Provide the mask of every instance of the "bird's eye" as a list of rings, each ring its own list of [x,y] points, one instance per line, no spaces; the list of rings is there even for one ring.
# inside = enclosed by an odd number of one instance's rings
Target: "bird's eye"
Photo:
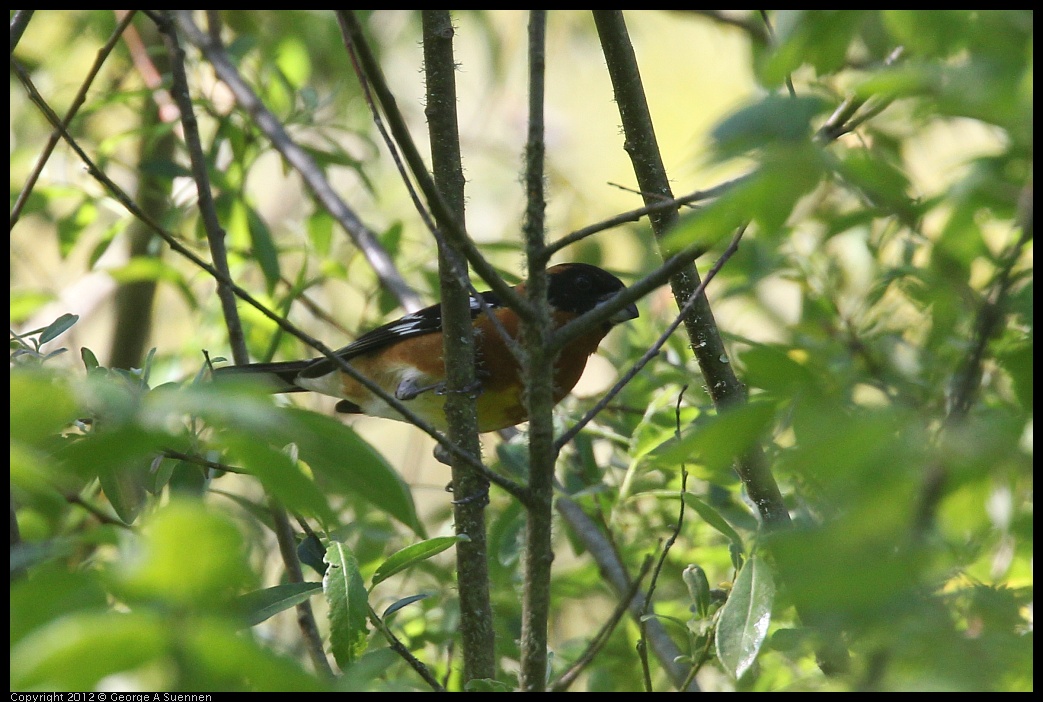
[[[575,286],[577,290],[585,292],[591,289],[592,285],[592,282],[589,277],[581,275],[575,279]]]

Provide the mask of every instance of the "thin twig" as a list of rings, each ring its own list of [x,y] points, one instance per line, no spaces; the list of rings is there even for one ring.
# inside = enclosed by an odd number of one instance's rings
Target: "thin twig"
[[[1020,233],[1001,256],[996,275],[978,310],[973,329],[971,347],[951,382],[951,395],[942,431],[955,431],[967,417],[980,392],[984,365],[990,342],[1000,331],[1013,282],[1013,271],[1021,257],[1025,246],[1033,237],[1033,188],[1028,184],[1023,190],[1018,204],[1017,223]],[[918,536],[925,534],[933,521],[938,504],[943,496],[945,484],[948,480],[948,469],[940,462],[934,462],[927,469],[920,492],[915,522],[915,531]]]
[[[189,155],[192,177],[196,187],[198,205],[214,267],[230,279],[225,242],[226,234],[220,223],[209,178],[209,165],[204,153],[187,80],[184,62],[185,54],[179,43],[170,11],[164,11],[164,20],[157,25],[163,37],[169,55],[172,75],[171,94],[179,109],[186,147]],[[236,363],[241,365],[250,362],[242,327],[236,306],[236,297],[226,284],[218,283],[217,292],[228,333],[231,350]]]
[[[687,195],[675,198],[663,199],[653,195],[655,201],[651,204],[622,213],[575,231],[554,241],[545,247],[543,255],[546,263],[558,251],[596,233],[619,226],[626,223],[639,221],[645,215],[677,208],[697,202],[717,197],[748,179],[751,175],[744,175],[708,189],[696,191]]]
[[[415,657],[403,643],[399,640],[371,606],[368,606],[370,622],[378,629],[388,642],[391,649],[410,665],[431,688],[434,692],[446,692],[445,686],[437,680],[425,664]]]
[[[442,232],[453,244],[461,250],[475,271],[505,303],[525,318],[532,316],[527,301],[505,282],[488,262],[454,216],[435,186],[417,149],[376,59],[365,38],[362,28],[354,14],[348,11],[338,11],[337,15],[347,42],[353,47],[383,109],[395,141],[399,145],[419,188],[424,194],[428,207],[442,225]]]
[[[117,526],[129,530],[132,528],[121,520],[106,513],[99,507],[85,500],[78,494],[65,492],[64,497],[68,503],[82,508],[99,520],[103,524]]]
[[[136,10],[130,10],[121,18],[109,39],[99,50],[94,63],[85,77],[62,121],[62,125],[67,128],[85,101],[88,93],[97,75],[127,27],[133,19]],[[53,129],[41,151],[12,208],[10,218],[10,226],[12,230],[20,218],[21,213],[37,181],[60,138],[60,131]],[[12,39],[11,50],[13,55],[16,40],[13,35],[16,23],[23,17],[27,23],[32,11],[17,11],[12,23]]]
[[[281,556],[286,567],[287,580],[292,583],[302,583],[304,579],[297,551],[295,537],[284,507],[272,497],[269,501],[269,511],[273,519],[273,527]],[[297,622],[316,673],[327,678],[333,678],[333,672],[325,653],[322,638],[319,632],[309,600],[296,604]]]
[[[14,51],[22,36],[35,10],[16,10],[12,16],[10,23],[10,52],[12,56]]]
[[[628,371],[620,379],[579,421],[557,439],[556,444],[559,449],[574,438],[588,423],[594,419],[651,360],[657,356],[672,334],[683,322],[700,296],[704,293],[707,285],[718,273],[727,261],[737,252],[739,243],[746,229],[745,225],[737,231],[729,245],[689,297],[671,323],[656,341]]]
[[[650,581],[648,590],[645,596],[645,606],[644,615],[641,619],[641,642],[638,650],[645,651],[644,643],[648,616],[651,611],[653,598],[656,587],[670,550],[679,536],[683,527],[686,506],[684,496],[687,491],[687,483],[688,475],[686,464],[681,462],[681,484],[679,493],[680,503],[678,517],[676,525],[663,547]],[[682,401],[688,386],[684,385],[678,394],[675,410],[675,436],[680,440],[681,432],[681,423],[680,414]],[[642,656],[646,685],[646,691],[653,692],[649,666],[647,662],[647,656]]]
[[[776,37],[766,10],[758,10],[760,16],[763,23],[770,43],[773,44],[777,42]],[[791,75],[787,73],[785,80],[790,96],[795,98],[796,94]]]
[[[584,651],[568,669],[555,681],[547,687],[551,692],[564,692],[571,686],[607,643],[610,636],[622,618],[626,614],[644,579],[651,568],[654,559],[649,555],[645,559],[639,572],[627,590],[622,596],[611,614],[601,628],[591,640]]]
[[[623,594],[629,590],[633,582],[616,548],[588,515],[570,498],[560,495],[555,502],[557,512],[570,527],[597,565],[602,578],[616,593]],[[685,684],[687,669],[679,663],[683,654],[666,631],[661,621],[652,618],[646,624],[646,640],[670,679],[682,691],[699,691],[695,683]],[[629,601],[629,610],[633,619],[639,622],[644,610],[643,596],[638,592]]]
[[[450,210],[449,204],[435,182],[431,182],[444,208],[438,208],[433,215],[438,219],[440,226],[436,226],[432,213],[424,206],[407,172],[395,140],[386,130],[370,88],[370,81],[374,83],[383,109],[389,116],[389,121],[398,127],[395,131],[399,138],[409,137],[400,148],[408,154],[416,152],[403,118],[381,72],[375,62],[365,62],[374,75],[368,75],[360,56],[364,48],[367,53],[369,47],[358,47],[347,12],[338,12],[338,19],[346,47],[362,89],[364,98],[371,111],[374,122],[390,154],[418,214],[425,225],[435,239],[440,251],[451,247],[459,250],[464,261],[455,256],[446,262],[450,264],[449,271],[460,286],[468,290],[508,348],[516,357],[520,357],[518,344],[514,338],[508,333],[497,315],[493,314],[489,304],[470,282],[466,265],[466,251],[460,250],[459,237],[448,242],[442,231],[456,228],[462,231],[461,236],[469,241],[463,226],[463,216],[451,211],[453,217],[449,220],[444,219],[445,213]],[[410,161],[415,178],[421,183],[429,178],[417,153]],[[510,305],[510,298],[506,298],[506,304]]]

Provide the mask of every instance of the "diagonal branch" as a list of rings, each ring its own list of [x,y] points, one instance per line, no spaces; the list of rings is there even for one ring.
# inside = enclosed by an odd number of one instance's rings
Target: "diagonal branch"
[[[227,85],[239,104],[249,115],[278,151],[299,174],[318,200],[346,231],[371,265],[382,284],[409,312],[418,310],[423,306],[417,295],[403,279],[388,254],[358,216],[334,190],[322,171],[308,153],[293,140],[274,114],[267,108],[242,77],[228,56],[223,46],[211,35],[205,33],[195,25],[190,11],[176,11],[175,16],[179,28],[189,41],[199,49],[212,65],[218,77]]]
[[[503,301],[523,317],[531,317],[531,310],[526,300],[504,281],[484,257],[450,210],[431,178],[396,105],[394,97],[388,87],[379,64],[370,48],[356,17],[350,11],[338,11],[337,16],[346,40],[357,54],[383,109],[393,136],[401,148],[415,180],[426,198],[428,207],[440,224],[443,233],[453,245],[459,247],[475,271]]]
[[[625,135],[624,147],[631,159],[640,189],[649,205],[660,197],[672,199],[671,189],[658,147],[634,52],[621,11],[594,11],[594,19],[604,52]],[[711,396],[719,411],[745,403],[745,390],[734,373],[706,295],[698,295],[690,313],[684,319],[685,328]],[[773,528],[789,525],[790,518],[777,485],[767,466],[761,449],[757,447],[737,459],[735,468],[766,527]],[[671,287],[679,306],[696,291],[700,283],[695,266],[690,265],[671,278]],[[678,217],[675,209],[649,214],[653,230],[658,241],[676,224]],[[673,252],[663,251],[664,258]]]

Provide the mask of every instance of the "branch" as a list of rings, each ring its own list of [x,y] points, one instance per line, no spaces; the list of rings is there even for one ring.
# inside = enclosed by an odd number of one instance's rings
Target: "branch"
[[[445,688],[422,662],[413,655],[409,650],[393,633],[387,625],[370,606],[369,611],[369,620],[382,634],[388,642],[390,648],[405,660],[435,692],[446,692]]]
[[[523,365],[526,391],[525,400],[529,415],[529,472],[528,491],[531,501],[526,506],[526,518],[521,635],[520,688],[524,691],[542,691],[546,690],[548,662],[547,632],[550,609],[551,564],[553,560],[551,525],[552,521],[555,451],[552,412],[553,404],[553,364],[557,353],[547,347],[552,324],[547,294],[548,282],[545,267],[540,257],[545,245],[544,129],[546,10],[531,10],[528,29],[529,105],[525,182],[527,206],[523,230],[528,258],[527,301],[533,316],[523,320],[522,333],[527,363]]]
[[[555,503],[557,511],[568,524],[597,564],[603,580],[618,594],[627,593],[634,584],[618,553],[590,517],[570,498],[559,496]],[[646,625],[646,636],[657,658],[675,685],[688,691],[698,691],[694,685],[684,686],[687,669],[678,662],[684,655],[666,632],[660,620],[651,618]],[[629,600],[629,610],[634,620],[639,621],[644,609],[644,597],[638,594]]]
[[[33,10],[16,10],[12,16],[10,23],[10,52],[12,56],[14,51],[35,11]]]
[[[123,33],[132,20],[136,11],[130,10],[122,17],[105,45],[99,50],[94,63],[88,71],[62,122],[67,129],[83,103],[97,75]],[[60,138],[60,132],[55,128],[51,133],[12,208],[10,218],[10,227],[12,230],[20,218],[21,213],[37,181]],[[32,14],[32,10],[16,11],[11,23],[11,47],[12,57],[15,46]]]
[[[464,671],[464,682],[477,679],[493,679],[496,673],[495,644],[489,581],[485,512],[489,482],[458,457],[451,460],[453,488],[457,498],[453,503],[455,531],[469,538],[456,544],[456,550]],[[438,243],[446,385],[445,412],[450,440],[472,454],[480,455],[475,397],[470,391],[478,383],[475,364],[475,344],[466,264],[460,251],[440,239]],[[464,182],[456,108],[457,103],[452,18],[447,10],[423,10],[422,14],[425,80],[427,88],[427,114],[435,184],[453,211],[455,221],[464,222]],[[462,268],[463,276],[455,275]]]
[[[649,571],[653,562],[652,557],[647,555],[637,576],[623,594],[618,604],[597,634],[593,637],[585,650],[559,678],[548,686],[551,692],[564,692],[571,686],[582,672],[594,659],[599,651],[603,649],[613,631],[627,611]]]
[[[419,309],[423,306],[416,294],[402,278],[391,259],[372,233],[332,188],[322,171],[307,152],[294,142],[277,118],[271,113],[241,76],[222,46],[213,36],[204,33],[193,23],[191,11],[177,11],[175,16],[179,27],[189,41],[199,49],[213,66],[218,78],[227,85],[239,104],[249,115],[278,151],[299,174],[321,204],[342,226],[373,268],[382,284],[408,312]]]
[[[171,94],[179,108],[186,146],[189,154],[192,176],[196,186],[199,208],[214,267],[230,279],[225,242],[226,234],[220,223],[210,183],[207,159],[204,153],[193,108],[184,65],[185,54],[178,41],[170,11],[164,11],[162,20],[157,25],[163,37],[170,59],[172,75]],[[217,291],[229,336],[229,341],[236,364],[249,363],[249,357],[234,295],[227,285],[219,282]]]
[[[511,351],[518,357],[518,345],[514,338],[508,334],[498,316],[492,313],[490,306],[471,284],[466,265],[465,245],[474,248],[463,227],[463,210],[445,201],[436,182],[431,179],[381,71],[353,17],[343,12],[337,15],[344,40],[366,101],[370,108],[374,122],[386,145],[418,214],[434,238],[440,251],[455,249],[461,254],[439,262],[446,264],[445,273],[452,275],[460,288],[468,290]],[[441,206],[436,212],[437,226],[418,195],[402,161],[396,139],[410,159],[410,166],[415,179],[422,184],[429,183]],[[388,134],[370,88],[372,81],[384,111],[395,128],[396,138]],[[487,267],[501,284],[506,285],[487,262],[482,259],[479,269]],[[458,237],[448,240],[441,232],[446,229],[459,231]],[[360,53],[369,57],[366,68],[361,64]],[[475,248],[475,256],[481,257]],[[514,293],[515,298],[524,301]],[[455,102],[453,106],[455,120]]]
[[[620,11],[594,11],[594,18],[604,51],[625,134],[624,147],[632,161],[640,190],[645,194],[646,204],[650,204],[658,197],[672,199],[669,183],[655,137],[635,55]],[[712,398],[719,411],[746,403],[744,388],[735,375],[706,296],[699,294],[684,322],[692,347]],[[766,464],[760,446],[736,460],[736,470],[765,525],[771,528],[789,525],[790,519],[778,487]],[[699,287],[699,276],[693,264],[671,278],[671,287],[680,307]],[[668,230],[677,223],[676,210],[668,210],[650,215],[653,231],[660,242]]]
[[[619,381],[574,425],[557,439],[556,446],[559,450],[570,441],[611,402],[614,397],[654,358],[660,353],[661,349],[691,311],[697,301],[704,293],[706,287],[738,249],[738,244],[745,231],[745,227],[737,231],[732,241],[697,288],[689,297],[673,321],[654,343]],[[658,271],[666,275],[665,266]]]
[[[696,191],[688,195],[675,198],[657,198],[650,204],[623,213],[573,232],[551,243],[544,248],[543,258],[545,263],[558,251],[589,236],[625,223],[639,221],[641,217],[652,213],[670,210],[700,201],[714,198],[748,179],[752,174],[747,174],[705,190]]]
[[[366,74],[369,78],[387,119],[396,143],[401,147],[412,174],[427,201],[428,207],[442,226],[441,232],[451,243],[462,251],[475,271],[505,303],[524,317],[532,315],[526,300],[503,280],[492,266],[486,261],[447,205],[431,178],[414,143],[376,59],[369,47],[357,18],[349,11],[338,11],[337,15],[347,46],[356,52]]]
[[[269,510],[273,519],[273,526],[282,559],[286,567],[288,581],[294,583],[304,582],[303,574],[298,556],[295,537],[284,507],[274,498],[269,500]],[[328,679],[333,679],[333,672],[324,651],[322,638],[319,633],[310,602],[306,600],[296,605],[298,627],[301,631],[308,654],[317,673]]]

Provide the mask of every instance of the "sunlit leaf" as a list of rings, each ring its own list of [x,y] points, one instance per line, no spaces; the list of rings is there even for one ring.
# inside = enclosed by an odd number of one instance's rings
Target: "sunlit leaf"
[[[248,626],[254,626],[281,612],[291,608],[307,600],[314,595],[322,591],[322,584],[318,582],[291,582],[255,591],[242,595],[237,601],[237,605],[244,613]]]
[[[329,608],[330,638],[331,648],[338,665],[346,669],[365,651],[367,634],[368,596],[354,556],[345,544],[334,542],[327,548],[326,561],[329,565],[323,580],[323,588]]]
[[[372,578],[372,586],[380,583],[393,575],[452,547],[461,541],[466,540],[466,536],[447,536],[445,537],[435,537],[406,547],[389,556],[377,569]]]
[[[768,633],[775,591],[774,578],[768,565],[760,556],[754,554],[745,563],[739,573],[726,602],[721,609],[716,631],[716,645],[718,657],[723,667],[736,679],[740,678],[754,662]]]

